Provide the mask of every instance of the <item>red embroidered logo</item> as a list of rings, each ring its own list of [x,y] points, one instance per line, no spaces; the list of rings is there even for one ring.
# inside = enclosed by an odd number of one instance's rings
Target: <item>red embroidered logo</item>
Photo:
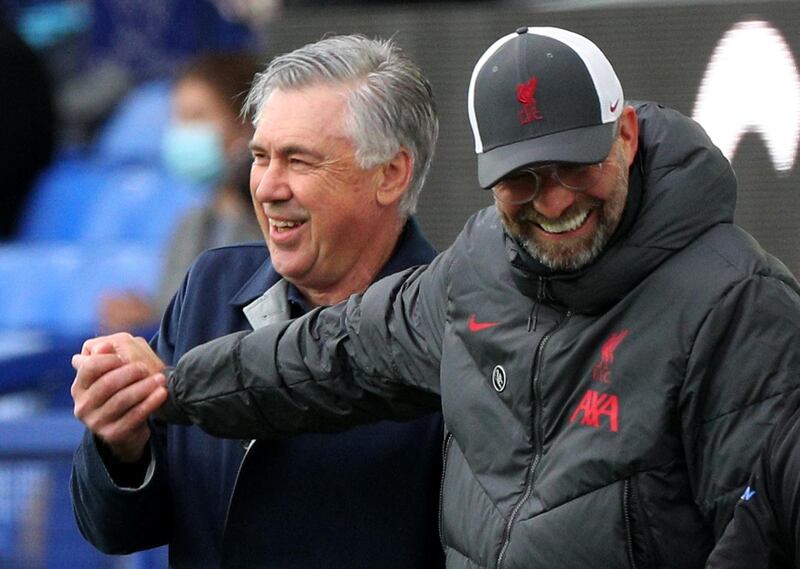
[[[614,103],[610,105],[610,110],[613,114],[615,112],[619,103],[619,99],[617,99]]]
[[[541,120],[543,117],[538,109],[535,93],[537,88],[538,80],[534,75],[528,82],[522,84],[518,84],[516,90],[517,100],[523,105],[519,112],[519,116],[520,124],[524,125],[536,120]]]
[[[614,361],[614,354],[616,350],[629,333],[628,328],[618,332],[614,332],[606,339],[601,348],[601,360],[596,364],[592,370],[592,379],[606,383],[610,383],[611,367]]]
[[[602,416],[606,417],[611,432],[618,432],[618,413],[619,403],[617,395],[603,393],[591,389],[587,390],[582,399],[572,414],[570,420],[570,422],[575,424],[582,412],[582,418],[580,424],[589,426],[596,428],[600,428],[600,420]]]
[[[475,333],[498,325],[501,322],[478,322],[476,319],[476,314],[473,313],[470,317],[468,324],[470,332]]]

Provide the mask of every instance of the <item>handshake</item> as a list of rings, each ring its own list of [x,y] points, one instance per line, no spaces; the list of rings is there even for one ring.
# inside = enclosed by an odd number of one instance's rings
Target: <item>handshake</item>
[[[162,373],[165,365],[152,349],[144,338],[132,336],[126,332],[86,340],[79,354],[72,356],[71,364],[77,373],[70,391],[74,402],[74,414],[90,431],[107,445],[116,459],[122,462],[135,462],[141,458],[151,434],[147,420],[149,416],[160,408],[167,399],[166,376]]]

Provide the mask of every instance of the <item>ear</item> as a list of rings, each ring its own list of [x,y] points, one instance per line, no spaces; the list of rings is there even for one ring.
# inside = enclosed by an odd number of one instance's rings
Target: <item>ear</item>
[[[625,106],[619,120],[619,137],[623,145],[628,167],[632,164],[638,149],[638,135],[639,131],[638,122],[638,117],[635,110],[632,106]]]
[[[407,190],[411,180],[413,169],[413,158],[409,150],[402,146],[392,159],[380,166],[379,175],[379,180],[376,198],[380,205],[387,206],[399,201]]]

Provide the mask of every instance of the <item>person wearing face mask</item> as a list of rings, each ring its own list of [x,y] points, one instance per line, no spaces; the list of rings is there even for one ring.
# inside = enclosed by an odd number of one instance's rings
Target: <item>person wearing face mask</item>
[[[247,144],[252,134],[252,126],[239,117],[239,109],[253,76],[261,68],[257,59],[245,53],[208,53],[191,60],[179,76],[172,91],[172,120],[165,130],[161,146],[163,165],[169,173],[207,195],[207,204],[188,212],[181,221],[170,241],[158,291],[154,299],[129,291],[117,291],[104,295],[100,310],[101,328],[109,331],[144,328],[153,325],[166,308],[190,264],[203,250],[218,246],[260,239],[261,233],[250,203],[249,190],[250,157]]]

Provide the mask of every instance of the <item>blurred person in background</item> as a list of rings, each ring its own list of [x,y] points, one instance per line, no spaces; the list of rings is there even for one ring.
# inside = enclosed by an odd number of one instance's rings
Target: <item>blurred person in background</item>
[[[177,79],[172,95],[173,120],[167,128],[162,141],[162,156],[166,170],[200,190],[208,190],[211,194],[208,204],[189,212],[181,221],[170,242],[157,296],[149,298],[130,291],[117,291],[108,293],[102,301],[100,315],[102,329],[110,331],[138,329],[154,326],[178,288],[189,265],[203,250],[229,244],[260,239],[261,235],[250,201],[249,188],[250,155],[247,146],[253,127],[239,116],[242,101],[253,77],[260,68],[257,59],[245,53],[208,53],[190,62]]]
[[[18,219],[37,175],[51,160],[55,146],[57,121],[54,106],[51,80],[44,64],[34,50],[23,41],[13,28],[4,21],[0,12],[0,70],[5,78],[0,89],[0,176],[3,184],[0,193],[0,240],[13,237],[16,233]]]
[[[281,440],[246,440],[214,438],[197,428],[147,421],[157,397],[136,398],[142,387],[96,380],[118,356],[100,353],[99,366],[82,366],[72,387],[76,415],[88,428],[75,455],[71,491],[79,527],[84,536],[102,551],[122,554],[168,543],[170,568],[214,567],[435,569],[444,565],[438,534],[438,490],[441,477],[442,417],[430,410],[407,422],[382,421],[337,433],[302,435]],[[205,252],[192,266],[151,343],[162,361],[175,362],[194,346],[234,331],[254,329],[340,301],[386,275],[431,261],[435,252],[412,216],[434,153],[438,124],[431,87],[419,68],[394,43],[355,36],[331,37],[276,58],[254,84],[245,107],[257,126],[250,146],[254,160],[249,186],[265,244],[235,245]]]

